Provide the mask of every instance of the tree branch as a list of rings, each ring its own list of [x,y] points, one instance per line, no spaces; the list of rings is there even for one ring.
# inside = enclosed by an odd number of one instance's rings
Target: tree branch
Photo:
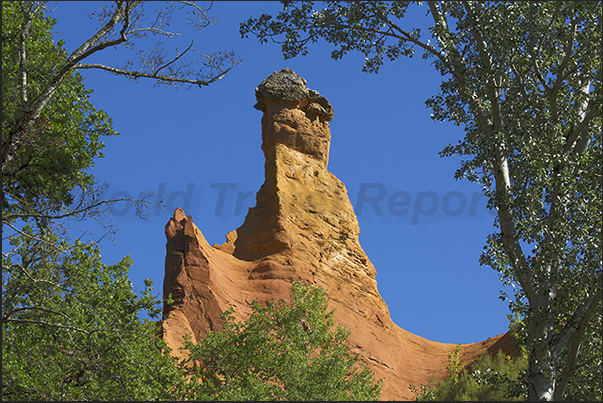
[[[26,323],[59,328],[67,330],[71,330],[83,333],[87,335],[91,335],[95,333],[102,332],[121,333],[136,334],[143,335],[143,333],[132,331],[123,330],[115,329],[97,329],[87,330],[79,328],[74,326],[70,326],[52,323],[42,321],[25,319],[16,319],[18,318],[10,319],[10,318],[6,320],[6,323],[12,322],[21,323]]]
[[[34,278],[21,264],[12,263],[11,261],[11,266],[19,268],[34,284],[37,283],[44,283],[49,285],[60,289],[65,290],[65,288],[61,287],[61,286],[51,281],[42,279],[38,279]]]
[[[595,98],[596,92],[600,89],[595,85],[592,98],[590,100],[586,99],[582,105],[582,110],[580,114],[582,116],[582,120],[574,130],[570,132],[564,145],[563,150],[565,153],[578,154],[584,151],[588,144],[589,137],[585,130],[590,122],[601,112],[596,110],[597,106],[596,102],[593,102]],[[588,81],[582,89],[582,92],[588,94],[590,83]]]
[[[557,71],[557,76],[554,84],[550,91],[550,99],[552,103],[556,99],[557,95],[563,84],[564,77],[564,73],[573,55],[573,51],[575,39],[575,35],[577,31],[575,14],[573,12],[574,3],[568,3],[572,6],[571,21],[571,34],[566,43],[564,50],[564,56],[562,62],[561,62]],[[551,104],[553,119],[553,121],[556,121],[557,115],[557,110],[556,103]]]
[[[552,339],[553,349],[553,354],[558,356],[565,345],[578,331],[583,331],[592,317],[596,312],[598,305],[602,301],[603,291],[601,287],[601,274],[597,280],[599,287],[576,312],[571,319],[557,335]]]
[[[493,162],[496,194],[498,201],[498,213],[501,231],[501,239],[506,252],[517,275],[517,279],[524,291],[531,305],[536,306],[539,300],[532,281],[530,267],[521,247],[513,219],[512,211],[509,205],[510,195],[510,181],[508,163],[504,146],[496,136],[488,110],[482,105],[479,97],[475,91],[470,88],[466,76],[466,69],[456,46],[451,40],[445,38],[451,35],[448,26],[437,2],[429,1],[430,10],[436,26],[437,39],[450,54],[450,62],[453,68],[452,75],[459,81],[461,94],[467,101],[477,121],[480,128],[486,137],[491,142],[493,150]]]
[[[70,68],[76,64],[81,60],[88,57],[93,54],[110,46],[114,46],[127,41],[126,32],[129,25],[130,12],[142,2],[140,1],[127,2],[124,8],[124,1],[118,1],[114,12],[109,22],[75,50],[72,53],[69,57],[66,64]],[[101,39],[111,32],[118,23],[124,21],[119,37],[110,41],[101,42]]]
[[[73,67],[76,69],[91,69],[95,68],[107,71],[118,75],[122,75],[134,78],[150,78],[170,83],[181,83],[198,85],[200,87],[206,86],[223,78],[225,74],[229,72],[238,63],[233,61],[233,65],[220,73],[208,80],[199,80],[175,77],[173,76],[168,76],[152,73],[145,73],[138,71],[132,71],[103,65],[96,63],[92,63],[78,64]],[[158,71],[167,66],[166,64],[158,70]]]
[[[3,221],[3,225],[7,225],[20,234],[31,239],[44,243],[56,249],[67,257],[69,258],[67,251],[66,251],[54,244],[43,239],[38,238],[34,236],[23,232],[15,227],[11,224]]]
[[[29,108],[27,89],[27,57],[26,40],[31,24],[33,15],[27,9],[27,3],[25,2],[20,3],[20,4],[24,20],[21,27],[19,42],[20,40],[19,54],[18,52],[21,79],[20,80],[20,85],[21,107],[23,111],[27,111]]]
[[[519,89],[523,98],[531,108],[534,114],[536,114],[541,124],[546,122],[547,119],[542,117],[539,113],[538,109],[531,99],[527,94],[525,84],[522,79],[523,72],[520,72],[515,64],[511,58],[510,67],[514,74],[518,83]]]
[[[70,211],[66,213],[54,215],[50,214],[11,214],[6,216],[2,218],[4,223],[7,223],[4,221],[11,221],[15,219],[38,218],[53,220],[59,220],[65,218],[71,217],[79,214],[87,212],[94,208],[104,205],[113,204],[124,201],[132,201],[136,203],[153,204],[159,204],[159,202],[153,202],[142,199],[119,198],[119,199],[103,200],[99,202],[94,203],[85,207]]]
[[[585,332],[592,317],[595,313],[602,299],[602,290],[600,287],[597,292],[593,295],[589,299],[574,316],[553,341],[554,345],[553,354],[559,355],[562,349],[571,338],[572,341],[567,360],[563,369],[559,382],[556,386],[554,400],[562,400],[567,386],[571,377],[577,368],[575,365],[580,349],[581,343]],[[599,279],[599,284],[601,283],[601,279]]]
[[[489,101],[490,101],[492,121],[493,125],[492,130],[495,132],[501,131],[503,126],[502,117],[500,111],[499,97],[497,91],[497,85],[488,78],[487,83],[487,92]],[[476,43],[483,63],[489,77],[494,76],[494,69],[491,55],[487,51],[488,46],[476,20],[474,21],[475,25],[474,31],[477,38]],[[466,1],[462,1],[463,4],[468,15],[473,17],[474,11],[470,4]],[[503,149],[506,148],[502,144]]]
[[[25,307],[16,308],[8,312],[4,315],[2,319],[2,323],[6,323],[14,320],[8,317],[18,312],[29,310],[37,310],[58,315],[63,317],[72,323],[76,323],[72,319],[63,313],[51,309],[33,306]]]
[[[10,165],[15,150],[19,148],[23,135],[28,132],[40,115],[42,111],[46,106],[66,75],[73,67],[77,63],[84,58],[89,56],[94,53],[107,47],[118,44],[126,40],[123,34],[128,25],[129,12],[140,3],[140,1],[128,3],[125,8],[122,1],[117,3],[116,9],[110,21],[79,47],[70,55],[65,63],[58,71],[19,119],[7,135],[7,142],[3,137],[3,147],[2,170],[4,173],[6,167]],[[124,18],[126,19],[119,38],[113,41],[107,41],[95,46],[103,37],[107,34]]]
[[[434,47],[419,40],[413,37],[412,35],[395,24],[389,19],[383,15],[379,14],[379,18],[393,30],[398,31],[401,35],[397,35],[392,32],[391,34],[388,32],[379,31],[377,32],[389,36],[391,36],[404,41],[410,42],[420,47],[429,53],[439,58],[444,66],[445,66],[451,71],[451,67],[448,60],[439,52]]]
[[[537,62],[537,56],[534,52],[536,46],[534,38],[530,37],[526,48],[530,57],[532,68],[537,78],[540,82],[544,89],[544,91],[548,96],[550,93],[550,89],[548,85],[541,72]],[[533,25],[528,18],[528,22],[531,26],[531,31],[532,33],[535,29]]]
[[[192,23],[199,29],[206,27],[211,24],[211,20],[206,14],[204,9],[198,6],[195,2],[185,1],[179,1],[177,2],[194,8],[202,15],[206,22],[199,25],[200,24]],[[207,8],[208,11],[213,5],[213,0]]]
[[[443,14],[437,1],[427,1],[434,21],[436,25],[436,33],[438,41],[441,43],[443,49],[450,53],[450,57],[447,64],[450,65],[450,70],[460,74],[464,67],[463,59],[455,43],[450,39],[451,33],[447,21]]]

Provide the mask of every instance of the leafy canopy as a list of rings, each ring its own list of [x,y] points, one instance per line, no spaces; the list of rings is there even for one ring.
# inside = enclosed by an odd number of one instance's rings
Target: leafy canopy
[[[486,352],[477,358],[469,367],[459,366],[458,355],[460,349],[456,349],[449,357],[448,376],[439,382],[430,381],[428,385],[420,385],[419,391],[411,384],[411,389],[415,395],[415,400],[420,401],[428,400],[433,401],[517,401],[526,400],[527,391],[525,386],[527,365],[525,356],[511,357],[499,350],[494,356]]]
[[[27,2],[4,1],[2,5],[2,96],[3,164],[2,168],[3,186],[3,221],[13,222],[17,218],[27,218],[33,215],[56,213],[60,208],[73,202],[73,191],[76,187],[85,189],[93,183],[93,177],[89,170],[94,164],[95,159],[103,156],[102,137],[116,135],[111,120],[105,112],[92,106],[89,98],[92,90],[84,88],[81,75],[73,70],[66,73],[54,95],[43,110],[40,116],[15,149],[9,146],[12,140],[11,133],[20,123],[20,119],[27,111],[30,103],[37,98],[67,59],[62,40],[55,43],[51,31],[57,21],[39,12],[32,15],[28,34],[22,39],[22,27],[25,22]],[[25,55],[20,55],[22,44],[26,50]]]
[[[3,230],[2,279],[2,398],[8,400],[118,400],[168,398],[166,386],[181,378],[172,359],[162,353],[162,341],[156,339],[156,325],[143,317],[158,318],[158,301],[152,294],[152,283],[148,280],[144,291],[135,293],[127,275],[132,262],[128,256],[112,266],[102,263],[99,248],[93,243],[66,240],[57,229],[61,224],[60,214],[74,202],[74,193],[88,190],[95,180],[90,171],[96,158],[102,157],[102,137],[116,134],[107,115],[93,106],[88,98],[92,92],[84,87],[81,76],[76,71],[68,71],[32,126],[16,142],[15,131],[31,106],[68,58],[61,42],[54,43],[51,31],[56,21],[46,16],[40,3],[2,1],[2,152],[2,216]]]
[[[235,322],[232,308],[223,314],[222,330],[211,332],[197,344],[187,341],[183,347],[191,354],[184,363],[189,375],[197,379],[202,378],[205,382],[190,382],[192,396],[206,395],[215,400],[379,400],[382,380],[374,381],[374,374],[363,365],[359,366],[358,357],[351,354],[347,345],[347,338],[350,332],[335,323],[332,317],[334,311],[328,311],[327,293],[320,287],[310,287],[294,281],[292,288],[290,304],[285,299],[276,304],[268,302],[266,308],[254,300],[249,318],[243,322]]]
[[[19,245],[19,264],[3,256],[2,359],[2,400],[138,400],[171,399],[167,385],[177,385],[182,376],[177,370],[174,360],[160,350],[165,348],[163,340],[156,338],[156,320],[160,315],[159,301],[152,294],[152,283],[147,280],[145,289],[139,293],[135,292],[127,276],[132,260],[127,256],[115,265],[102,264],[99,248],[92,244],[59,242],[56,235],[48,234],[43,238],[33,239],[31,227],[24,227],[24,235],[11,238],[12,245]],[[141,321],[142,315],[150,318]],[[58,246],[64,253],[57,252]]]

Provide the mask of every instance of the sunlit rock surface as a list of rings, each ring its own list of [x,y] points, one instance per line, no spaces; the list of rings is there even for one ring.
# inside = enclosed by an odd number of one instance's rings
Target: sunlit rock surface
[[[241,227],[227,234],[225,244],[210,246],[189,215],[178,208],[166,226],[167,250],[165,265],[164,296],[171,294],[174,302],[163,307],[162,336],[176,354],[185,334],[192,334],[194,340],[219,327],[219,313],[234,306],[236,315],[240,320],[250,313],[250,302],[257,298],[260,303],[288,298],[292,282],[297,280],[322,286],[328,291],[331,308],[336,308],[334,319],[351,330],[349,345],[376,374],[377,379],[385,376],[382,399],[412,400],[409,384],[427,384],[431,377],[442,378],[446,373],[447,356],[455,345],[430,341],[406,331],[392,321],[386,304],[378,292],[375,268],[359,244],[359,227],[344,184],[326,169],[331,136],[328,123],[333,117],[333,109],[327,99],[316,91],[306,88],[306,81],[288,68],[272,74],[256,88],[257,109],[262,111],[262,147],[265,157],[265,181],[256,196],[256,206],[250,209]],[[464,345],[461,358],[465,362],[471,362],[481,351],[511,350],[510,339],[507,335],[500,335],[482,342]],[[400,293],[414,285],[400,283]]]

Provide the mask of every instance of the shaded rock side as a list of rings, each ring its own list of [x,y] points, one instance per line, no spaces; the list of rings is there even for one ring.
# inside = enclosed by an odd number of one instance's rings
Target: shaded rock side
[[[333,117],[333,109],[327,100],[316,91],[307,89],[305,80],[287,68],[268,77],[256,88],[257,108],[262,111],[262,147],[265,157],[265,181],[256,196],[256,206],[250,209],[242,226],[226,235],[225,244],[210,246],[191,218],[178,208],[166,226],[167,250],[165,265],[164,296],[172,294],[173,304],[163,306],[162,336],[176,354],[185,334],[191,334],[195,342],[211,330],[219,328],[219,313],[234,306],[236,317],[243,320],[249,314],[251,301],[257,298],[260,303],[288,298],[293,280],[318,285],[328,290],[330,308],[336,308],[334,319],[352,331],[349,340],[350,347],[376,373],[377,379],[385,377],[382,399],[409,400],[413,398],[408,384],[426,384],[433,375],[437,380],[446,374],[447,355],[455,345],[430,341],[405,331],[392,321],[386,304],[378,293],[375,269],[359,244],[359,227],[344,184],[327,170],[330,137],[329,122]],[[494,348],[501,335],[479,343],[464,345],[462,359],[469,362],[483,351]],[[400,284],[401,290],[412,285]]]

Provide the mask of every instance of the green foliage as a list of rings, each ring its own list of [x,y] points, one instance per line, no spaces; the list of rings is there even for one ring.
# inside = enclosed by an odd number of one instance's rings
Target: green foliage
[[[183,347],[191,353],[183,365],[192,379],[204,381],[189,383],[190,391],[185,394],[196,397],[205,396],[213,400],[379,400],[382,380],[374,381],[374,374],[363,366],[358,367],[358,358],[350,353],[346,342],[349,332],[339,325],[334,328],[333,311],[327,311],[327,293],[319,287],[311,287],[295,282],[292,287],[290,304],[284,299],[277,304],[269,303],[264,308],[255,300],[252,305],[253,312],[245,322],[235,322],[232,309],[223,314],[222,330],[211,332],[197,344],[188,341]]]
[[[400,40],[389,41],[389,36],[377,34],[384,23],[380,16],[391,15],[401,19],[406,12],[409,1],[385,2],[380,1],[324,2],[321,9],[315,9],[313,1],[292,2],[283,0],[284,10],[275,17],[265,14],[256,19],[252,17],[240,25],[240,34],[246,38],[250,32],[259,37],[262,43],[266,43],[268,36],[281,45],[283,54],[286,59],[308,53],[307,45],[323,38],[336,47],[331,54],[332,59],[340,59],[351,51],[358,51],[366,56],[363,72],[378,72],[383,63],[383,59],[395,60],[401,56],[413,57],[415,48],[406,41]],[[418,37],[419,31],[414,29],[410,37]],[[280,35],[283,39],[279,40]]]
[[[102,137],[118,134],[113,130],[111,120],[104,111],[94,108],[89,99],[92,90],[84,88],[81,76],[74,70],[67,72],[51,99],[42,111],[36,122],[18,142],[13,134],[29,111],[29,106],[40,94],[67,59],[62,40],[55,44],[50,33],[56,21],[40,12],[33,14],[28,34],[22,39],[22,28],[28,7],[34,7],[27,2],[3,1],[2,6],[2,98],[3,106],[2,121],[3,157],[2,161],[3,193],[3,220],[13,222],[18,217],[56,213],[61,207],[73,203],[73,189],[78,188],[87,189],[93,182],[93,177],[89,172],[95,158],[102,157]],[[22,41],[26,50],[21,66],[19,62]],[[24,76],[27,85],[22,87]]]
[[[452,400],[459,401],[468,400],[491,401],[510,401],[525,400],[527,393],[525,386],[525,372],[527,368],[527,362],[523,357],[511,358],[500,351],[493,357],[487,353],[478,358],[469,371],[464,371],[458,376],[458,380],[454,381],[450,378],[446,379],[437,386],[435,393],[437,400]]]
[[[410,387],[415,396],[415,400],[448,401],[516,401],[525,400],[526,394],[525,380],[527,365],[526,358],[521,356],[513,358],[500,351],[494,356],[484,353],[473,362],[470,368],[465,369],[458,360],[459,349],[455,349],[449,356],[448,376],[440,382],[432,382],[428,385],[420,385],[420,393],[413,384]]]
[[[410,383],[409,388],[414,395],[415,401],[432,401],[436,400],[435,392],[426,385],[422,384],[420,384],[420,391],[418,391],[415,385]]]
[[[99,248],[92,244],[57,242],[56,236],[49,235],[41,239],[32,239],[32,228],[25,227],[23,236],[11,238],[12,245],[18,245],[19,261],[3,258],[2,355],[2,400],[137,400],[170,399],[168,385],[175,384],[181,378],[172,359],[161,351],[165,346],[162,340],[156,338],[157,326],[152,320],[160,315],[159,302],[152,294],[152,283],[148,280],[144,292],[135,293],[127,276],[131,263],[129,256],[113,266],[101,263]],[[150,318],[141,320],[142,315]]]
[[[184,380],[163,340],[157,337],[157,320],[161,311],[150,280],[145,280],[145,290],[138,294],[127,277],[131,262],[129,256],[112,265],[103,264],[97,244],[71,240],[67,225],[70,220],[92,217],[103,226],[109,236],[115,231],[105,212],[115,201],[99,200],[100,191],[91,170],[96,159],[102,157],[103,137],[116,135],[109,116],[90,102],[91,90],[84,86],[82,77],[75,69],[99,66],[83,63],[85,59],[107,47],[122,44],[131,47],[133,39],[139,39],[149,33],[175,35],[161,30],[180,7],[161,7],[149,28],[139,25],[146,20],[141,2],[117,2],[89,15],[105,27],[80,44],[68,56],[62,40],[55,42],[51,33],[56,21],[49,17],[46,2],[22,1],[3,1],[2,6],[2,333],[2,399],[7,400],[182,400],[187,396],[177,394]],[[168,61],[160,43],[148,53],[139,51],[142,62],[163,64],[162,73],[144,71],[144,63],[139,71],[115,69],[111,70],[127,77],[145,77],[169,84],[207,85],[221,78],[238,62],[230,52],[213,54],[211,61],[198,68],[183,56],[191,47]],[[200,30],[211,22],[202,7],[188,3],[187,21]],[[149,203],[144,199],[136,201],[137,213]],[[232,61],[230,68],[223,63]]]
[[[449,362],[446,367],[449,374],[449,378],[453,385],[456,385],[458,382],[459,375],[465,367],[461,364],[460,357],[460,353],[462,349],[462,345],[456,344],[454,349],[448,354],[448,358]]]
[[[54,43],[51,31],[56,22],[46,15],[40,3],[2,1],[2,215],[3,233],[2,276],[2,400],[135,400],[170,399],[168,386],[182,377],[172,359],[162,352],[164,342],[156,337],[156,324],[150,321],[160,313],[151,282],[147,280],[144,292],[135,293],[127,275],[132,262],[128,256],[112,266],[102,263],[99,249],[95,244],[66,240],[59,229],[63,222],[60,217],[74,201],[74,194],[89,191],[94,182],[90,169],[96,158],[102,157],[102,137],[115,134],[109,117],[90,103],[89,97],[92,91],[85,88],[80,75],[72,70],[65,74],[48,102],[26,130],[18,130],[25,116],[31,115],[31,107],[68,59],[61,42]],[[89,200],[83,200],[76,208],[87,209]]]
[[[598,401],[603,394],[603,361],[602,357],[603,353],[603,346],[602,339],[603,335],[602,316],[600,312],[589,323],[585,332],[589,336],[584,338],[577,361],[574,366],[572,374],[572,380],[568,385],[564,398],[566,401]],[[563,356],[563,360],[567,360],[567,356]]]

